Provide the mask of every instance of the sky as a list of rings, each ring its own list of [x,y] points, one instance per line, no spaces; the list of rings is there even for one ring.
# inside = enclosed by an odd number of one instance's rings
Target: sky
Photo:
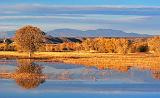
[[[160,35],[160,0],[1,0],[0,7],[0,30],[1,32],[5,31],[9,31],[16,30],[21,27],[27,25],[31,25],[36,26],[40,28],[44,31],[48,31],[56,29],[65,28],[77,29],[82,30],[107,29],[111,29],[122,30],[129,33],[129,32],[133,32],[143,34],[151,34]]]

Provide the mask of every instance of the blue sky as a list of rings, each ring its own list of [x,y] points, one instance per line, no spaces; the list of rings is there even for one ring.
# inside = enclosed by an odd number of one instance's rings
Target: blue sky
[[[160,0],[24,0],[1,0],[0,7],[0,31],[6,31],[15,30],[25,25],[31,24],[32,25],[40,27],[42,30],[47,31],[55,29],[64,28],[68,28],[84,30],[93,29],[97,29],[101,28],[106,29],[113,29],[122,30],[128,32],[133,32],[145,34],[153,34],[160,35],[160,27],[159,29],[160,23]]]
[[[139,5],[154,6],[160,6],[160,1],[158,0],[1,0],[1,4],[11,4],[26,3],[37,3],[46,4],[65,5],[74,5],[72,4],[81,5]]]

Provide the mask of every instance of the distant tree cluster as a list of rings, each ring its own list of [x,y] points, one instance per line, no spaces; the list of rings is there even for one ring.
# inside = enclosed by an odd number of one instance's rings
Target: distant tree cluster
[[[146,52],[155,53],[160,53],[160,37],[153,37],[149,38],[138,38],[134,39],[122,38],[87,38],[80,43],[72,42],[67,42],[55,44],[47,44],[43,43],[38,49],[35,50],[40,51],[46,52],[44,51],[51,52],[57,52],[74,51],[85,51],[92,52],[109,53],[120,53],[124,54],[129,53],[136,53],[141,52],[148,53]],[[15,44],[17,43],[6,44],[8,43],[1,43],[0,46],[0,51],[14,51],[19,50],[19,47]]]
[[[146,53],[150,52],[151,53],[160,53],[160,37],[156,36],[158,37],[142,38],[135,38],[131,39],[127,38],[87,38],[80,43],[75,43],[71,42],[58,44],[47,44],[45,45],[46,49],[45,51],[55,51],[59,52],[64,51],[88,51],[93,52],[110,53],[119,53],[123,54],[130,53],[139,53],[141,52]]]
[[[83,49],[86,50],[92,51],[93,50],[98,52],[113,53],[125,53],[123,54],[127,53],[127,51],[129,47],[130,43],[129,40],[125,39],[111,38],[96,38],[94,39],[87,39],[83,42],[82,43]]]
[[[149,52],[149,49],[148,42],[147,38],[138,38],[136,39],[131,41],[131,44],[129,48],[128,53],[142,52]]]
[[[6,39],[5,42],[2,40],[4,39],[0,40],[0,51],[14,51],[15,49],[15,48],[12,44],[13,41],[9,39]]]
[[[56,51],[58,52],[65,51],[87,51],[91,52],[108,53],[119,53],[123,54],[130,53],[143,52],[147,52],[149,51],[148,46],[147,40],[146,39],[130,40],[126,38],[88,38],[84,40],[83,39],[82,43],[75,43],[71,42],[59,44],[46,44],[45,48],[47,52],[48,51],[54,51],[52,52]]]

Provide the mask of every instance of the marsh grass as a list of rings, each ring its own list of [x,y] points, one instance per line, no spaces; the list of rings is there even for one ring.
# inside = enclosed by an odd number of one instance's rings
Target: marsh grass
[[[141,69],[147,69],[149,70],[160,69],[160,57],[159,55],[151,54],[145,54],[141,53],[133,54],[129,54],[123,55],[125,54],[109,53],[100,53],[82,52],[35,52],[32,54],[32,58],[35,59],[45,59],[45,61],[51,61],[62,62],[72,64],[76,64],[88,66],[92,67],[96,67],[99,69],[106,69],[111,68],[111,69],[115,68],[119,68],[117,67],[120,66],[125,69],[129,69],[124,67],[129,67],[135,67]],[[13,58],[26,58],[28,57],[28,53],[22,52],[0,52],[0,57]]]

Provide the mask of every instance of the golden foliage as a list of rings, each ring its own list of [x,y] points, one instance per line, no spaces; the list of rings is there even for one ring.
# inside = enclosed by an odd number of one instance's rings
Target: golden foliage
[[[123,54],[127,53],[128,45],[129,47],[129,41],[126,39],[110,38],[96,38],[94,39],[86,39],[86,40],[82,42],[82,45],[83,49],[88,51],[89,50],[94,50],[98,52],[113,53],[125,53]]]
[[[154,52],[160,54],[160,36],[157,36],[150,38],[148,41],[149,48],[151,52]]]
[[[32,52],[36,51],[49,52],[53,52],[80,51],[94,52],[105,53],[118,53],[122,54],[131,53],[142,52],[146,53],[148,52],[152,53],[156,53],[160,54],[160,36],[158,36],[147,38],[107,38],[103,37],[95,38],[83,38],[82,42],[81,43],[71,42],[65,42],[57,44],[46,44],[44,43],[45,39],[45,35],[44,32],[39,29],[39,28],[28,25],[28,26],[23,27],[16,31],[15,40],[14,44],[8,44],[4,43],[0,44],[0,51],[15,51],[13,50]]]
[[[37,51],[42,44],[43,42],[44,36],[44,32],[42,32],[39,28],[28,25],[28,26],[23,27],[16,31],[15,37],[15,41],[17,45],[19,51],[23,51],[32,52]]]

